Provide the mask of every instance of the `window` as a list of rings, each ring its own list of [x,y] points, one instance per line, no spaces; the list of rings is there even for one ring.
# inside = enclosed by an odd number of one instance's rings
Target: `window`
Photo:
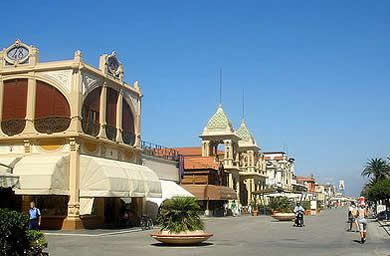
[[[90,92],[86,98],[83,104],[82,111],[82,127],[84,132],[91,135],[96,136],[97,136],[100,130],[100,125],[99,121],[100,115],[99,109],[100,111],[100,103],[101,87],[99,87]]]

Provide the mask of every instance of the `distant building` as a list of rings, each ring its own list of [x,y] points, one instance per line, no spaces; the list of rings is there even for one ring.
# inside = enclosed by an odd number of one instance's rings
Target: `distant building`
[[[295,159],[293,158],[289,158],[285,152],[264,152],[264,156],[266,167],[266,173],[267,179],[266,184],[268,188],[277,188],[283,190],[287,192],[291,192],[293,190],[293,186],[295,174],[295,163],[294,165]]]
[[[311,193],[315,193],[316,191],[315,182],[315,178],[312,176],[307,177],[303,176],[296,176],[296,180],[297,184],[301,184],[306,186],[307,190],[307,192]]]

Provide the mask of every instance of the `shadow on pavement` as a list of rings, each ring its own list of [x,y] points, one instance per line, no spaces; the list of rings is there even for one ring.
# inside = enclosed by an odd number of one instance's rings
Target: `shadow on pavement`
[[[205,247],[212,246],[215,244],[207,242],[204,242],[196,245],[172,245],[161,243],[157,243],[151,244],[151,246],[165,248],[194,248]]]

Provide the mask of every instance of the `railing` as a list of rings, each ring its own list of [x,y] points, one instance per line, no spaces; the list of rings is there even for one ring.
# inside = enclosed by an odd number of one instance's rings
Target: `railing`
[[[26,123],[25,119],[10,119],[8,120],[2,120],[1,123],[1,128],[4,133],[9,136],[12,136],[20,133],[23,132],[24,129],[26,125]]]
[[[163,146],[148,142],[144,141],[141,141],[141,149],[144,154],[161,158],[174,161],[179,161],[180,155],[175,149],[169,148]]]
[[[107,124],[106,127],[106,132],[107,138],[113,141],[115,141],[117,133],[117,131],[116,127],[112,126]]]
[[[82,128],[84,132],[85,133],[93,136],[97,136],[99,134],[100,128],[100,123],[96,122],[88,122],[88,120],[84,120],[83,118],[82,123]]]
[[[45,133],[49,134],[57,132],[61,132],[67,130],[70,125],[71,120],[69,117],[51,116],[52,117],[47,117],[35,119],[34,121],[34,125],[36,130],[41,133]]]
[[[130,131],[124,130],[122,132],[122,139],[124,143],[132,146],[135,144],[135,139],[136,137],[134,133]]]

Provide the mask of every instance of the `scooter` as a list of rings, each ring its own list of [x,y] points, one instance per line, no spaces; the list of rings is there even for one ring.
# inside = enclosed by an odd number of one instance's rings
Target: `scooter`
[[[304,216],[304,212],[302,211],[298,211],[296,214],[295,222],[295,226],[298,227],[303,227],[304,225],[304,219],[303,221]]]

